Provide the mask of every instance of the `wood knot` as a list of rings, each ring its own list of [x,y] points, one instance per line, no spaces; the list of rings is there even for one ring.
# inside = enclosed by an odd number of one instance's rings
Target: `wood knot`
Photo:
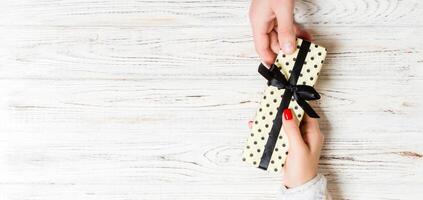
[[[405,157],[418,158],[422,158],[423,156],[423,155],[415,152],[407,151],[400,151],[402,152],[397,152],[398,155]]]

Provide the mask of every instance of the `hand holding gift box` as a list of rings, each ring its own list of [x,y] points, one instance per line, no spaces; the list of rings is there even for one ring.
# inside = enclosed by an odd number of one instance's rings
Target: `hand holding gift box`
[[[261,102],[246,145],[243,154],[243,161],[244,161],[264,170],[279,172],[284,166],[285,161],[288,154],[289,144],[286,135],[282,128],[282,113],[285,108],[292,109],[296,118],[300,122],[305,112],[311,117],[315,118],[319,117],[307,102],[309,100],[315,100],[321,98],[313,87],[316,82],[327,52],[325,48],[307,41],[301,39],[297,39],[297,49],[292,55],[279,54],[274,64],[268,69],[262,63],[259,67],[259,72],[268,82],[268,86],[265,91]]]

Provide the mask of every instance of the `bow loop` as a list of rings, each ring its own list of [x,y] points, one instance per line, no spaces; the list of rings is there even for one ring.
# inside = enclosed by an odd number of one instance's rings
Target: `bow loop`
[[[316,100],[320,99],[320,96],[316,90],[312,86],[291,84],[280,71],[277,66],[273,64],[270,69],[267,69],[262,63],[259,68],[259,73],[268,80],[268,85],[270,85],[279,88],[277,89],[282,89],[289,90],[294,98],[297,102],[299,106],[303,108],[304,112],[306,112],[310,117],[315,118],[320,118],[317,114],[306,101],[311,100]]]
[[[280,82],[280,85],[283,85],[285,87],[291,86],[290,85],[288,81],[278,68],[275,64],[273,64],[270,69],[270,72],[272,79],[275,79]]]
[[[302,99],[307,100],[316,100],[320,99],[320,95],[318,93],[313,87],[306,85],[296,85],[295,89],[296,88],[297,89],[295,93],[297,93]]]

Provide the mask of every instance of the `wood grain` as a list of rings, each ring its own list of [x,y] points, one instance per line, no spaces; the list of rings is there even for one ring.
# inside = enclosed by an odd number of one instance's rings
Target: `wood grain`
[[[0,4],[0,183],[0,198],[9,200],[64,199],[273,199],[281,178],[241,164],[241,152],[248,133],[247,121],[253,117],[264,87],[264,80],[255,72],[259,60],[254,50],[247,15],[248,1],[75,1],[1,1]],[[322,95],[316,110],[323,115],[320,126],[327,136],[319,169],[330,181],[329,189],[335,199],[422,199],[423,173],[422,121],[423,103],[423,38],[422,3],[416,0],[402,1],[389,0],[361,1],[316,0],[312,1],[298,1],[295,18],[313,33],[316,42],[328,48],[329,53],[317,87]]]
[[[159,0],[155,1],[145,0],[122,0],[118,2],[101,0],[93,1],[68,0],[64,1],[54,0],[41,0],[37,1],[29,0],[14,1],[10,0],[4,0],[0,9],[0,24],[12,26],[21,25],[44,26],[102,26],[120,26],[154,26],[225,26],[244,25],[248,24],[247,18],[248,2],[240,0],[235,1],[215,0],[217,1],[201,0],[192,1],[182,0]],[[313,24],[323,26],[402,26],[421,26],[423,19],[418,17],[423,10],[422,2],[418,0],[375,0],[371,1],[365,0],[354,0],[350,1],[344,0],[305,0],[296,2],[296,16],[299,22],[307,24]]]

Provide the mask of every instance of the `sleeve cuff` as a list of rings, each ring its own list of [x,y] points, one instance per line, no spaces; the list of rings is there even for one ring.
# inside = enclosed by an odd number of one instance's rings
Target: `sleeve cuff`
[[[287,189],[285,186],[282,186],[278,193],[278,198],[276,199],[285,200],[292,199],[292,200],[296,199],[309,200],[321,200],[328,199],[326,190],[327,182],[326,178],[323,175],[319,174],[311,180],[300,186],[299,186],[292,188]]]

